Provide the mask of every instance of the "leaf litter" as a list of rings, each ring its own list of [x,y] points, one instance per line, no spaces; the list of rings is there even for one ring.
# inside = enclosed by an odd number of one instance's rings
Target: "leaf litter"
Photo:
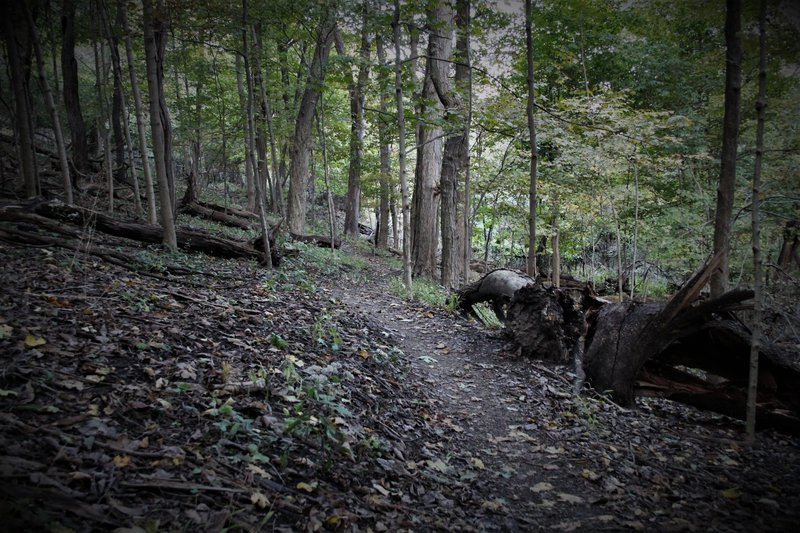
[[[267,273],[246,262],[207,259],[203,275],[145,276],[85,256],[0,245],[0,348],[4,361],[0,384],[0,515],[9,530],[172,530],[195,526],[207,530],[489,530],[779,530],[791,528],[800,517],[800,452],[797,439],[762,432],[754,449],[740,447],[741,427],[730,419],[655,400],[640,401],[638,410],[623,410],[597,397],[572,397],[566,370],[514,357],[501,336],[437,309],[393,297],[387,287],[387,277],[397,274],[378,256],[366,256],[366,272],[304,270],[305,283],[287,283],[284,272]]]

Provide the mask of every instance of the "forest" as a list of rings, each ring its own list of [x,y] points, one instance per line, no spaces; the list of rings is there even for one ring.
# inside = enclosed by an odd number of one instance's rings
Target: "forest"
[[[755,529],[780,530],[797,519],[800,413],[800,5],[790,0],[293,0],[7,0],[0,8],[0,253],[1,449],[1,516],[20,528],[171,530],[193,523],[212,530],[384,530],[733,529],[742,520]]]

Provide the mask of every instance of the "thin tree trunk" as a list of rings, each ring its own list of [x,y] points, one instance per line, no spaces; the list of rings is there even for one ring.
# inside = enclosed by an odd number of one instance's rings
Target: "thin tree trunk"
[[[362,0],[362,17],[361,38],[357,76],[353,79],[352,73],[348,80],[348,89],[350,100],[351,132],[350,139],[350,152],[348,176],[348,190],[345,208],[345,218],[344,233],[356,238],[359,234],[359,224],[361,197],[361,177],[365,128],[364,108],[365,102],[364,90],[368,81],[369,72],[368,65],[370,53],[370,42],[368,28],[369,4],[368,0]],[[338,54],[344,54],[344,47],[338,30],[336,36],[336,46]]]
[[[324,118],[325,112],[323,100],[318,107],[317,112],[317,117],[318,121],[317,126],[323,162],[323,172],[328,206],[330,243],[332,254],[335,249],[336,243],[336,234],[335,213],[333,197],[330,185],[329,169],[327,155],[327,149]]]
[[[254,118],[254,108],[255,104],[254,91],[254,83],[249,64],[248,27],[248,4],[247,0],[242,0],[242,33],[244,64],[244,74],[247,81],[247,101],[248,127],[251,132],[255,131]],[[262,186],[263,182],[256,169],[256,175],[254,181],[258,207],[260,216],[259,218],[262,232],[264,251],[264,263],[267,268],[272,269],[272,264],[271,251],[269,239],[269,228],[267,218],[264,196]],[[253,136],[250,136],[250,142],[253,143]]]
[[[717,195],[714,237],[714,254],[723,253],[720,269],[711,278],[711,298],[717,298],[727,290],[729,273],[729,251],[736,172],[736,160],[739,126],[742,48],[741,39],[741,0],[727,0],[725,34],[727,51],[726,62],[725,104],[720,174]]]
[[[636,275],[637,248],[639,217],[639,181],[638,166],[634,160],[633,164],[634,168],[635,201],[634,222],[632,249],[632,264],[630,276],[630,297],[633,302],[635,291]]]
[[[52,118],[58,154],[61,168],[62,180],[64,191],[64,200],[67,205],[73,204],[72,186],[70,172],[65,144],[62,131],[60,118],[53,94],[48,83],[42,51],[38,33],[30,11],[26,2],[21,2],[25,13],[38,67],[39,82]]]
[[[247,209],[250,211],[255,211],[256,199],[255,194],[254,149],[255,143],[253,139],[253,132],[249,127],[247,103],[247,98],[242,77],[242,71],[241,58],[237,53],[235,61],[235,65],[237,78],[237,85],[241,109],[245,117],[247,125],[245,129],[245,183],[247,202]]]
[[[153,179],[149,162],[146,140],[146,133],[143,108],[140,88],[134,62],[133,48],[127,16],[126,0],[118,0],[118,8],[123,27],[127,61],[131,84],[131,89],[134,99],[134,106],[137,128],[139,149],[142,161],[142,167],[145,183],[145,192],[148,209],[148,223],[157,224],[157,215]]]
[[[533,63],[534,59],[532,17],[532,0],[526,0],[525,5],[526,22],[525,22],[527,61],[527,92],[528,96],[527,107],[527,120],[529,133],[530,151],[529,213],[529,241],[527,261],[527,272],[530,277],[535,279],[537,274],[536,261],[536,219],[537,197],[537,178],[538,152],[536,139],[534,78],[534,68]]]
[[[377,60],[380,66],[378,83],[380,92],[380,114],[377,120],[379,143],[380,173],[379,178],[379,206],[378,215],[379,223],[376,238],[376,245],[380,248],[388,248],[390,205],[390,145],[388,125],[385,119],[388,115],[388,109],[389,105],[387,91],[387,76],[384,69],[386,62],[386,54],[383,37],[377,32],[376,41]]]
[[[63,0],[61,14],[62,43],[61,52],[61,62],[63,85],[63,96],[70,128],[72,155],[72,163],[79,175],[89,172],[89,158],[86,127],[81,110],[79,88],[78,66],[75,54],[75,23],[76,9],[75,0]]]
[[[759,28],[759,75],[758,96],[756,104],[757,117],[756,152],[752,188],[752,239],[754,278],[754,300],[755,306],[752,330],[746,416],[746,430],[748,443],[753,444],[755,437],[758,374],[759,370],[759,354],[761,347],[763,292],[763,282],[760,235],[761,172],[763,155],[765,113],[767,104],[766,93],[766,68],[767,54],[766,31],[766,0],[761,0],[760,5]]]
[[[258,168],[262,181],[270,190],[270,196],[273,210],[277,211],[274,200],[274,187],[272,183],[267,156],[267,146],[268,140],[265,130],[268,120],[268,104],[261,63],[261,27],[259,22],[252,25],[253,38],[252,63],[251,74],[253,78],[254,87],[257,91],[254,96],[258,113],[258,120],[256,124],[256,151],[258,158]]]
[[[93,40],[92,47],[93,47],[95,67],[95,86],[99,111],[96,120],[96,125],[99,143],[98,150],[102,150],[103,163],[104,173],[106,177],[108,200],[108,209],[109,213],[114,213],[114,186],[113,165],[111,160],[110,119],[108,112],[108,103],[106,99],[105,88],[105,57],[102,52],[102,45],[97,40]]]
[[[399,178],[401,187],[403,228],[403,279],[407,294],[411,293],[412,286],[411,265],[411,232],[409,196],[408,185],[406,178],[405,143],[405,126],[402,84],[402,73],[400,31],[400,0],[394,0],[394,15],[392,23],[394,39],[395,55],[395,93],[399,141]]]
[[[316,45],[296,120],[291,153],[288,212],[287,217],[290,231],[300,234],[304,233],[307,203],[307,189],[309,170],[309,161],[311,149],[311,137],[314,111],[320,94],[335,27],[334,7],[325,5],[323,18],[318,27]]]
[[[463,262],[462,271],[464,284],[469,282],[470,263],[472,255],[471,185],[470,135],[473,111],[472,90],[471,47],[470,45],[471,21],[470,17],[471,5],[470,0],[460,0],[457,5],[457,13],[460,30],[465,37],[462,60],[465,65],[456,65],[456,78],[458,79],[460,70],[466,72],[467,112],[467,116],[463,146],[465,171],[464,179],[463,240]]]
[[[162,98],[163,85],[159,83],[157,70],[159,61],[158,48],[153,26],[154,22],[152,0],[142,0],[143,10],[144,41],[145,49],[148,85],[148,89],[150,100],[150,118],[152,139],[161,210],[161,224],[164,230],[163,239],[163,244],[172,251],[177,250],[177,244],[168,177],[167,161],[165,154],[164,132],[160,105]]]
[[[253,24],[255,44],[259,53],[257,56],[258,62],[256,67],[261,75],[260,93],[263,110],[262,112],[266,120],[270,150],[271,168],[272,173],[270,190],[272,207],[275,212],[282,214],[284,213],[282,184],[278,171],[278,164],[276,143],[273,125],[272,110],[270,99],[266,87],[266,77],[262,70],[260,62],[260,52],[263,48],[260,23]]]

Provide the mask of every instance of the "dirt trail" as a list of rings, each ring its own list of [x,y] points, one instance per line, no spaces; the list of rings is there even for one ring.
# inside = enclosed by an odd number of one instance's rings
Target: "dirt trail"
[[[442,438],[433,452],[447,458],[448,464],[463,471],[461,478],[470,488],[472,500],[461,505],[480,505],[493,519],[477,529],[516,530],[546,529],[575,530],[748,530],[782,530],[797,519],[799,498],[790,490],[800,466],[796,442],[765,433],[759,447],[749,453],[738,446],[739,429],[725,418],[665,402],[640,402],[639,410],[625,410],[607,402],[571,396],[566,368],[549,368],[516,356],[499,332],[491,332],[474,322],[392,295],[387,279],[401,275],[379,257],[365,256],[369,264],[366,280],[348,286],[341,284],[329,288],[342,302],[366,316],[369,325],[402,350],[418,375],[429,387],[434,424]]]
[[[591,508],[590,499],[584,496],[572,498],[577,492],[586,493],[582,482],[570,474],[579,467],[568,459],[556,435],[541,435],[542,408],[549,408],[548,396],[567,397],[568,382],[561,383],[562,387],[554,388],[551,378],[542,378],[542,370],[509,352],[510,347],[499,331],[492,332],[473,321],[397,297],[389,290],[388,279],[400,272],[387,272],[385,261],[367,256],[370,266],[368,283],[331,289],[343,303],[367,316],[371,324],[403,351],[417,374],[429,385],[429,392],[446,447],[440,450],[445,456],[460,455],[469,462],[470,472],[463,478],[471,482],[480,504],[497,515],[498,521],[493,526],[505,530],[526,530],[532,527],[555,526],[571,529],[566,517],[583,521],[599,515],[603,521],[610,518]],[[541,493],[568,504],[560,507]]]

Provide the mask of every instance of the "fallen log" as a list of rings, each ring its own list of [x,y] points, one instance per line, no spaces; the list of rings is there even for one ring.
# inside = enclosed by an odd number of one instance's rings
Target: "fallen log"
[[[106,214],[74,206],[68,206],[54,202],[36,204],[32,206],[34,213],[43,217],[85,228],[91,226],[102,233],[149,243],[162,243],[163,234],[161,226],[122,221]],[[247,242],[221,238],[199,230],[177,228],[176,233],[179,248],[189,251],[196,251],[224,258],[245,258],[259,260],[264,255]],[[278,252],[274,248],[272,258],[274,265],[280,260]]]
[[[624,406],[633,405],[635,395],[659,396],[743,419],[749,367],[750,332],[734,313],[749,306],[742,304],[752,297],[752,290],[733,290],[714,300],[700,301],[700,292],[720,262],[716,256],[702,268],[666,303],[613,303],[596,298],[586,286],[580,304],[566,291],[531,283],[524,274],[505,270],[495,271],[462,289],[459,295],[459,306],[467,313],[476,302],[487,301],[499,306],[508,305],[505,328],[519,347],[521,354],[563,364],[570,363],[573,355],[577,363],[576,376],[582,371],[594,388]],[[765,340],[760,351],[758,406],[759,428],[770,427],[800,435],[800,367],[790,349]]]
[[[252,229],[256,226],[254,221],[244,219],[234,215],[228,214],[223,211],[208,207],[194,201],[188,202],[184,201],[180,206],[179,211],[202,218],[218,222],[228,226],[247,230]]]
[[[330,236],[312,235],[302,235],[290,232],[290,237],[294,240],[319,246],[325,248],[331,248],[331,244],[333,243],[333,248],[337,249],[341,247],[341,239],[337,238],[332,241]]]
[[[463,314],[470,314],[477,317],[473,306],[479,303],[488,302],[500,321],[506,321],[505,308],[510,302],[516,291],[526,286],[534,284],[534,280],[522,272],[508,269],[497,269],[488,273],[476,281],[462,287],[457,291],[458,305]]]

